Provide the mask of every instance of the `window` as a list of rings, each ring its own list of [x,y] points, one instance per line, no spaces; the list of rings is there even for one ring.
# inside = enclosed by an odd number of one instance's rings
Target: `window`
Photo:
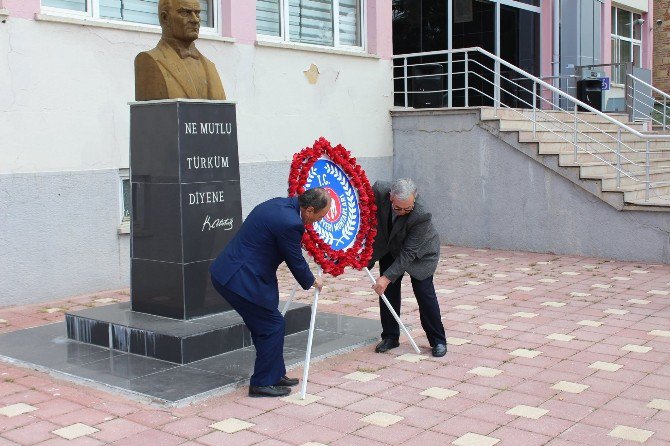
[[[72,15],[137,23],[155,25],[159,25],[158,14],[158,0],[42,0],[42,6],[51,11]],[[201,6],[201,27],[214,28],[213,0],[198,0]]]
[[[256,0],[257,34],[283,41],[335,47],[362,47],[362,8],[361,3],[365,0]]]
[[[129,169],[119,169],[120,189],[119,188],[120,195],[120,218],[119,233],[123,234],[125,233],[129,233],[130,228],[132,204],[131,201],[131,185],[129,177]]]
[[[626,64],[632,62],[634,66],[641,67],[641,30],[642,24],[641,15],[633,12],[621,9],[616,7],[612,7],[611,24],[612,35],[611,58],[613,64],[621,63]],[[612,82],[621,84],[625,82],[625,78],[626,68],[624,64],[613,68]]]

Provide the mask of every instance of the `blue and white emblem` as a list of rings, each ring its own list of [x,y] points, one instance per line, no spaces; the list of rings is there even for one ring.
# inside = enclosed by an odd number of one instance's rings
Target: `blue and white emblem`
[[[313,224],[314,229],[324,242],[330,245],[333,250],[341,250],[349,248],[354,243],[360,227],[360,210],[357,192],[342,169],[329,159],[323,158],[317,160],[310,170],[305,185],[305,189],[310,189],[316,187],[323,187],[331,196],[331,206],[329,211],[322,220]]]

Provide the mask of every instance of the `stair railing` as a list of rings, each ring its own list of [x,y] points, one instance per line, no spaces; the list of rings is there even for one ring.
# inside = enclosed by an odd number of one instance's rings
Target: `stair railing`
[[[628,73],[629,81],[626,94],[632,109],[630,117],[634,117],[634,110],[639,109],[644,110],[649,108],[649,119],[664,131],[670,128],[670,117],[668,117],[668,104],[670,101],[670,95],[648,83]],[[639,84],[652,92],[650,95],[638,88]]]
[[[645,190],[645,201],[649,200],[652,187],[670,185],[670,182],[651,181],[651,144],[661,140],[670,140],[670,135],[658,135],[643,133],[609,116],[542,80],[479,47],[409,54],[394,56],[394,95],[402,107],[409,107],[411,101],[413,105],[443,107],[445,101],[448,108],[473,106],[473,100],[479,105],[492,104],[496,118],[501,108],[511,111],[532,122],[533,140],[537,137],[538,128],[551,133],[561,140],[573,146],[574,163],[578,162],[578,153],[585,153],[616,170],[616,188],[621,188],[621,176],[627,177],[635,183],[643,183]],[[616,135],[601,129],[585,119],[587,114],[594,114],[616,127]],[[426,89],[423,80],[433,82],[439,78],[443,88]],[[632,154],[644,156],[645,162],[641,163],[622,154],[623,148]],[[508,104],[520,104],[530,112],[531,116]],[[502,72],[503,68],[514,72],[514,78],[505,77]],[[634,146],[637,138],[644,144],[644,150],[637,150]],[[610,162],[604,155],[608,153],[616,154],[616,162]],[[555,117],[557,113],[569,117],[569,122]],[[427,68],[432,68],[432,73],[420,74]],[[430,98],[421,104],[413,104],[423,98]],[[455,71],[454,65],[463,67],[462,71]],[[486,66],[485,62],[493,62],[493,68]],[[398,69],[402,69],[401,76],[395,76]],[[521,82],[532,84],[531,88],[524,86]],[[484,57],[484,63],[477,60],[478,56]],[[571,132],[571,137],[566,139],[565,132]],[[614,149],[605,142],[615,144]],[[643,169],[644,179],[639,178]],[[589,147],[594,146],[600,150],[594,150]],[[625,169],[624,164],[632,167]],[[462,59],[454,58],[462,55]]]

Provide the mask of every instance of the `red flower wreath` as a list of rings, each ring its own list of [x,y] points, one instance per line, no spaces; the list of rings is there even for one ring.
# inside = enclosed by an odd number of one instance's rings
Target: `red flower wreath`
[[[368,179],[364,171],[357,163],[355,157],[341,145],[334,147],[325,138],[321,137],[311,147],[307,147],[294,155],[290,170],[288,193],[291,197],[305,192],[305,186],[310,170],[316,161],[325,155],[342,169],[358,192],[360,212],[360,227],[353,245],[347,249],[337,251],[322,240],[313,227],[307,227],[302,240],[304,247],[325,272],[335,276],[342,274],[345,268],[349,266],[357,269],[361,269],[367,266],[372,256],[372,246],[377,230],[376,206],[374,200],[374,195]]]

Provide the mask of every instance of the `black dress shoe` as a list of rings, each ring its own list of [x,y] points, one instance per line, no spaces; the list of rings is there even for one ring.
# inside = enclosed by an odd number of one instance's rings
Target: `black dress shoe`
[[[278,386],[283,386],[290,387],[295,386],[299,383],[299,379],[297,378],[290,378],[285,375],[279,380],[279,382],[275,385]]]
[[[382,339],[382,340],[375,348],[375,352],[379,353],[383,353],[391,349],[395,348],[399,346],[399,341],[396,339]]]
[[[288,387],[278,386],[279,385],[269,386],[253,386],[249,385],[249,397],[281,397],[289,395],[291,391]]]
[[[447,352],[447,346],[444,344],[436,344],[432,349],[432,355],[435,357],[444,357]]]

